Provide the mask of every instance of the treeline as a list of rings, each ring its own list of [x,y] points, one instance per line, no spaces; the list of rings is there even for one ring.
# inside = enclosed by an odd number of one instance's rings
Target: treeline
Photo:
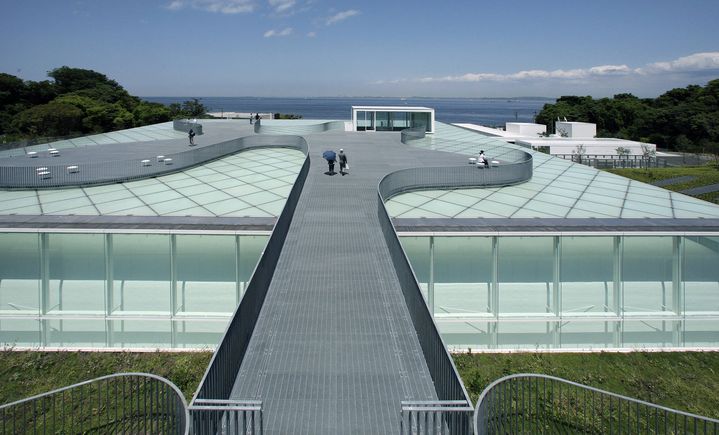
[[[719,148],[719,79],[711,81],[705,86],[692,85],[671,90],[656,98],[639,98],[631,94],[619,94],[611,98],[592,99],[592,97],[566,96],[559,98],[555,104],[546,104],[536,118],[536,122],[548,125],[548,131],[553,132],[556,119],[597,123],[597,137],[614,137],[653,143],[660,147],[672,150],[716,153]]]
[[[0,73],[0,135],[5,141],[23,138],[60,136],[99,133],[163,122],[182,117],[199,117],[205,114],[205,108],[197,99],[167,106],[142,100],[129,94],[120,84],[95,71],[64,66],[49,71],[48,76],[53,80],[37,81],[25,81],[11,74]]]

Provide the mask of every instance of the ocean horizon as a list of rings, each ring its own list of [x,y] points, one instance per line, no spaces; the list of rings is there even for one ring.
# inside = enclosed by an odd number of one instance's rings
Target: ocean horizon
[[[147,101],[165,104],[179,103],[196,98],[207,107],[209,112],[247,112],[276,113],[298,115],[305,119],[328,119],[349,120],[351,115],[351,105],[380,106],[423,106],[434,108],[437,121],[449,123],[473,123],[494,126],[502,126],[507,122],[532,122],[544,105],[555,102],[555,98],[533,97],[480,98],[410,97],[404,98],[398,97],[163,97],[140,97]]]

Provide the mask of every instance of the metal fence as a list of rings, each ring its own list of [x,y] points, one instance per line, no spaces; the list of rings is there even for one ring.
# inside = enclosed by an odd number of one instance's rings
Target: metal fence
[[[704,417],[668,408],[551,376],[536,374],[518,374],[501,378],[489,385],[479,397],[474,417],[476,435],[516,433],[588,433],[633,434],[638,433],[665,434],[719,434],[719,420]]]
[[[309,169],[310,161],[307,157],[288,197],[285,206],[276,223],[271,236],[249,282],[246,292],[231,320],[200,384],[199,390],[192,402],[194,417],[212,420],[212,416],[204,417],[198,415],[204,412],[211,414],[220,411],[212,410],[204,410],[195,406],[210,399],[228,400],[241,364],[244,357],[273,275],[297,204]],[[296,136],[271,136],[278,141],[291,139],[307,153],[307,145],[303,138]]]
[[[423,435],[468,434],[472,433],[471,419],[474,409],[469,402],[462,400],[456,401],[402,401],[400,434],[405,435]]]
[[[166,155],[155,155],[150,153],[133,159],[113,161],[76,164],[50,165],[42,163],[34,166],[0,166],[0,188],[51,188],[65,186],[88,185],[127,181],[172,173],[251,148],[274,147],[288,147],[298,149],[306,153],[307,149],[306,143],[290,136],[249,136]]]
[[[192,434],[236,434],[259,435],[263,434],[262,401],[246,401],[197,399],[189,409],[191,418]]]
[[[653,168],[668,167],[667,159],[654,157],[647,157],[640,155],[630,155],[626,156],[612,155],[590,155],[568,154],[552,154],[553,156],[561,158],[565,160],[570,160],[574,162],[601,169],[614,168]]]
[[[118,373],[69,386],[0,406],[0,433],[9,434],[32,433],[36,434],[75,433],[150,433],[187,434],[189,429],[187,405],[181,391],[169,381],[156,375],[137,373]]]

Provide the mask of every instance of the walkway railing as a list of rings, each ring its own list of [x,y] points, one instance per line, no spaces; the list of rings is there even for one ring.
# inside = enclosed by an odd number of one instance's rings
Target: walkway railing
[[[229,400],[238,373],[246,352],[270,284],[297,204],[309,169],[310,161],[308,156],[300,171],[263,253],[253,273],[245,294],[234,314],[217,348],[200,384],[200,387],[192,403],[193,409],[193,418],[212,420],[212,416],[202,417],[201,413],[215,414],[215,410],[197,408],[200,403],[208,403],[208,399],[215,400]],[[303,138],[296,136],[274,136],[275,140],[290,140],[302,148],[307,156],[307,145]]]
[[[462,400],[456,401],[402,401],[400,435],[421,435],[468,434],[472,433],[471,419],[474,409],[469,402]]]
[[[193,434],[245,434],[259,435],[263,434],[262,401],[248,401],[197,399],[189,409],[191,417]]]
[[[515,433],[609,433],[702,434],[719,432],[719,420],[709,418],[668,408],[551,376],[535,374],[517,374],[498,379],[487,387],[479,397],[474,417],[476,435]]]
[[[188,434],[188,416],[187,405],[181,391],[171,382],[161,377],[149,374],[137,373],[118,373],[69,386],[0,406],[0,433],[6,434],[29,433],[147,433]]]
[[[303,139],[289,136],[248,136],[211,145],[189,149],[181,152],[159,156],[150,154],[127,160],[100,162],[93,162],[81,164],[47,164],[47,159],[33,166],[0,166],[0,188],[50,188],[75,185],[86,185],[119,182],[151,177],[175,172],[251,148],[274,147],[289,147],[299,149],[306,153],[307,146]]]
[[[425,125],[420,127],[409,128],[401,131],[401,142],[407,144],[411,140],[421,139],[426,137],[426,129]]]

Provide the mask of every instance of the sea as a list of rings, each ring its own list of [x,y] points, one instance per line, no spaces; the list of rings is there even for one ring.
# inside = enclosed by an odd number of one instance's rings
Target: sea
[[[419,106],[435,108],[435,116],[438,121],[449,123],[472,123],[490,126],[503,126],[507,122],[532,122],[544,105],[554,103],[556,99],[536,97],[516,98],[430,98],[416,97],[400,98],[378,97],[311,97],[303,98],[293,97],[143,97],[144,100],[166,104],[179,103],[196,98],[211,112],[252,112],[289,114],[298,115],[305,119],[326,119],[349,120],[351,116],[351,106]]]

